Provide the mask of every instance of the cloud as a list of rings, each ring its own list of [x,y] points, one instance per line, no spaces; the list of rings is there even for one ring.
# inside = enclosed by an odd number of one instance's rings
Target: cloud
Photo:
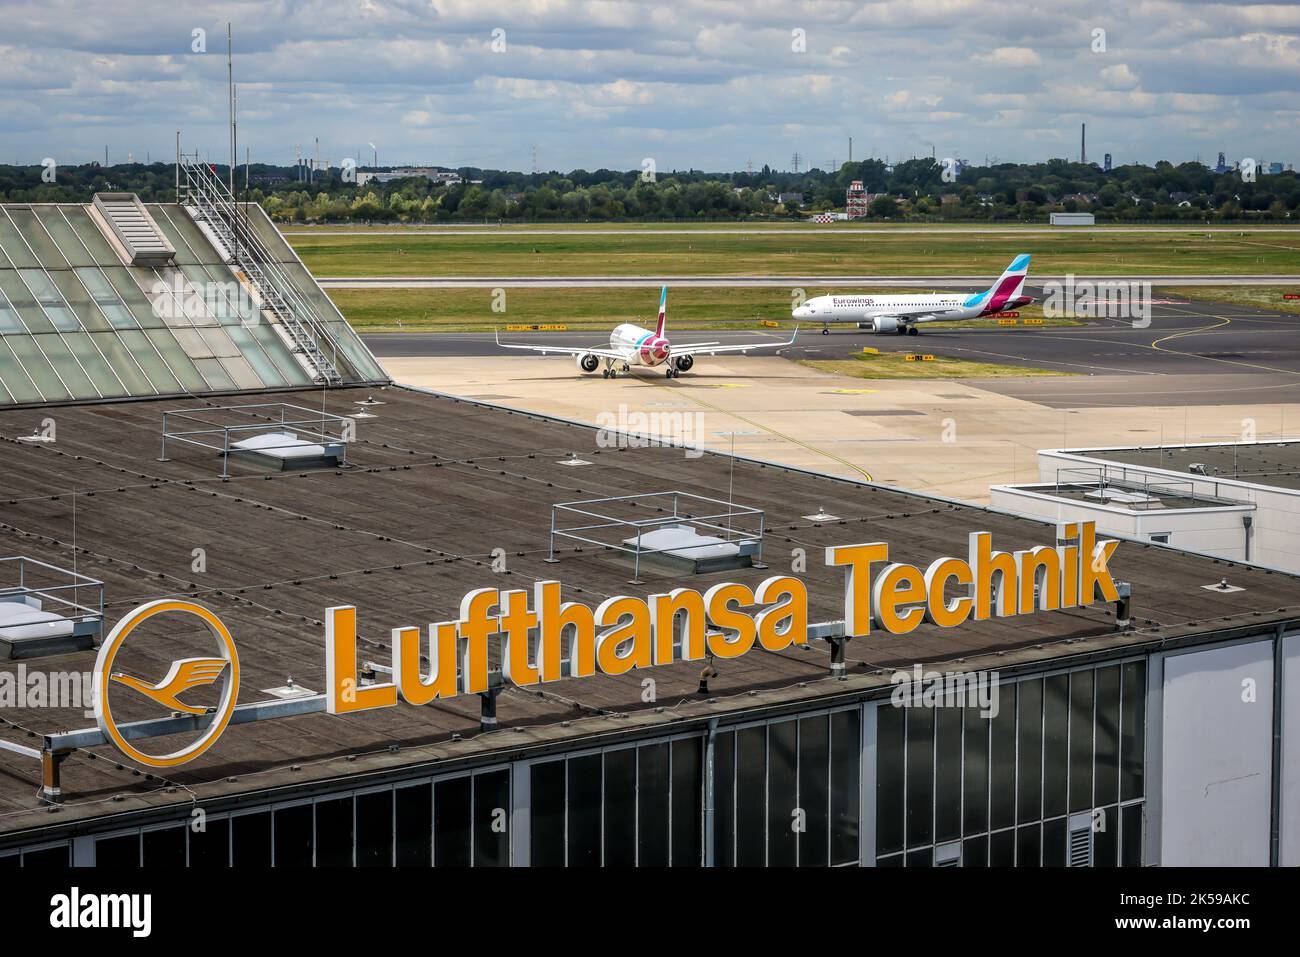
[[[1291,4],[1117,0],[865,0],[680,0],[671,4],[615,0],[304,0],[288,4],[233,0],[220,11],[233,22],[241,109],[240,138],[259,160],[291,162],[297,145],[321,141],[322,156],[354,155],[374,141],[384,162],[528,168],[533,143],[546,168],[636,167],[652,147],[661,168],[737,169],[748,161],[783,168],[796,150],[815,166],[845,159],[850,135],[857,155],[946,155],[1033,160],[1074,153],[1079,122],[1088,122],[1090,152],[1149,160],[1210,155],[1248,138],[1253,152],[1295,161],[1296,94],[1300,94],[1300,6]],[[0,59],[0,161],[84,162],[104,155],[169,157],[178,123],[186,145],[221,157],[225,141],[225,20],[193,0],[44,0],[39,4],[6,4]],[[1106,52],[1092,49],[1095,29],[1106,30]]]
[[[987,54],[979,54],[974,57],[975,62],[991,66],[1014,68],[1035,67],[1040,65],[1042,61],[1040,54],[1035,50],[1024,47],[1000,47]]]

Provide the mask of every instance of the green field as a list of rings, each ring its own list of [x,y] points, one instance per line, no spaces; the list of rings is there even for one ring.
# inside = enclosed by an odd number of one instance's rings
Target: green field
[[[859,354],[850,359],[836,360],[797,360],[800,364],[826,372],[864,379],[925,379],[978,378],[1068,375],[1072,373],[1036,368],[988,363],[941,356],[935,356],[931,361],[908,361],[904,353],[880,353],[876,354]]]
[[[581,288],[509,288],[505,290],[505,312],[494,312],[491,289],[331,289],[328,293],[354,327],[363,332],[430,331],[489,331],[515,324],[566,324],[572,329],[610,330],[617,323],[629,321],[653,325],[658,305],[657,289]],[[793,327],[789,322],[792,298],[781,288],[725,287],[694,287],[668,291],[669,329],[760,328],[763,321],[785,320],[779,330],[769,330],[788,336]],[[1033,305],[1021,311],[1022,318],[1042,318],[1041,306]],[[808,287],[805,294],[812,297],[832,290]],[[962,325],[997,325],[996,320],[976,320]],[[1072,320],[1047,320],[1046,325],[1076,325]],[[804,324],[805,332],[820,331],[816,323]]]
[[[1285,300],[1284,293],[1300,294],[1300,283],[1293,287],[1266,286],[1184,287],[1162,287],[1160,293],[1189,298],[1295,314],[1300,314],[1300,300]]]
[[[718,276],[899,275],[988,275],[991,281],[1020,252],[1034,253],[1033,271],[1042,274],[1088,273],[1127,274],[1293,274],[1300,262],[1300,231],[1275,229],[1128,232],[1028,233],[1018,236],[1014,230],[964,235],[936,232],[866,233],[855,229],[817,230],[792,227],[774,233],[739,229],[703,234],[686,227],[663,233],[594,235],[582,229],[564,229],[555,234],[527,235],[504,228],[474,233],[384,235],[372,232],[317,229],[288,235],[296,250],[317,277],[387,276],[502,277],[519,276]]]

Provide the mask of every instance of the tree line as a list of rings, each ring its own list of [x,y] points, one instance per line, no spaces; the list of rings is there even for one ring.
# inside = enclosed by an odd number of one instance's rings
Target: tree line
[[[921,221],[1041,221],[1052,211],[1093,212],[1099,222],[1156,221],[1230,221],[1293,222],[1300,218],[1300,176],[1290,171],[1277,174],[1234,170],[1217,172],[1198,163],[1131,164],[1105,171],[1094,165],[1056,159],[1042,163],[955,167],[925,157],[888,165],[879,158],[844,164],[834,171],[815,169],[797,173],[770,169],[725,173],[690,170],[660,173],[608,170],[527,173],[469,168],[453,170],[460,182],[440,183],[419,176],[357,185],[354,168],[317,171],[310,182],[301,181],[299,168],[255,164],[235,169],[240,198],[261,204],[271,217],[282,223],[429,223],[452,222],[704,221],[802,219],[817,213],[843,211],[848,184],[859,180],[871,197],[869,217]],[[55,167],[0,165],[0,200],[13,203],[89,202],[95,192],[129,191],[152,203],[175,199],[175,168],[163,163]],[[229,169],[216,166],[223,179]]]

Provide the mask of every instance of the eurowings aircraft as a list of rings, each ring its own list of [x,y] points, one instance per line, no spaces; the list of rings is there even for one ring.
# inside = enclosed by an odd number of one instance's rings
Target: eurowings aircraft
[[[656,328],[652,331],[631,323],[620,324],[611,333],[608,347],[569,347],[565,346],[501,343],[497,332],[497,345],[503,348],[526,350],[547,354],[555,353],[573,355],[582,373],[594,373],[604,363],[603,376],[611,379],[620,372],[628,373],[632,366],[654,367],[664,365],[666,377],[673,378],[691,369],[696,356],[730,353],[746,353],[752,350],[792,345],[798,333],[798,326],[787,341],[724,345],[718,342],[710,342],[673,346],[666,336],[666,298],[667,286],[662,291]]]
[[[829,332],[828,323],[853,322],[878,334],[918,335],[918,324],[929,322],[966,320],[1014,309],[1032,302],[1034,298],[1021,294],[1031,257],[1028,253],[1017,256],[992,287],[978,294],[888,295],[829,295],[812,298],[792,310],[792,318],[814,320],[823,324],[823,335]]]

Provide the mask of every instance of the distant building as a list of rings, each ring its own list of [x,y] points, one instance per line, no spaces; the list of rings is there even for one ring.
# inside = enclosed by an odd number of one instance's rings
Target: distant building
[[[1284,164],[1281,162],[1273,162],[1269,164],[1268,173],[1272,175],[1281,174],[1284,170]]]
[[[386,183],[402,179],[413,178],[422,178],[439,184],[450,185],[461,183],[462,179],[458,173],[430,168],[399,168],[386,172],[358,172],[357,177],[358,186],[371,182]]]
[[[846,191],[846,203],[847,219],[863,218],[867,216],[869,202],[868,195],[862,181],[852,181]]]
[[[776,200],[779,204],[786,205],[792,204],[798,206],[803,205],[803,196],[802,192],[782,192],[776,195]]]
[[[1090,226],[1095,225],[1095,216],[1091,213],[1082,213],[1052,212],[1049,216],[1049,224],[1067,226]]]
[[[1221,174],[1229,171],[1230,167],[1226,164],[1226,160],[1224,152],[1218,152],[1217,163],[1214,169],[1216,173]]]
[[[1112,154],[1108,153],[1104,154],[1103,170],[1106,172],[1112,172]]]

